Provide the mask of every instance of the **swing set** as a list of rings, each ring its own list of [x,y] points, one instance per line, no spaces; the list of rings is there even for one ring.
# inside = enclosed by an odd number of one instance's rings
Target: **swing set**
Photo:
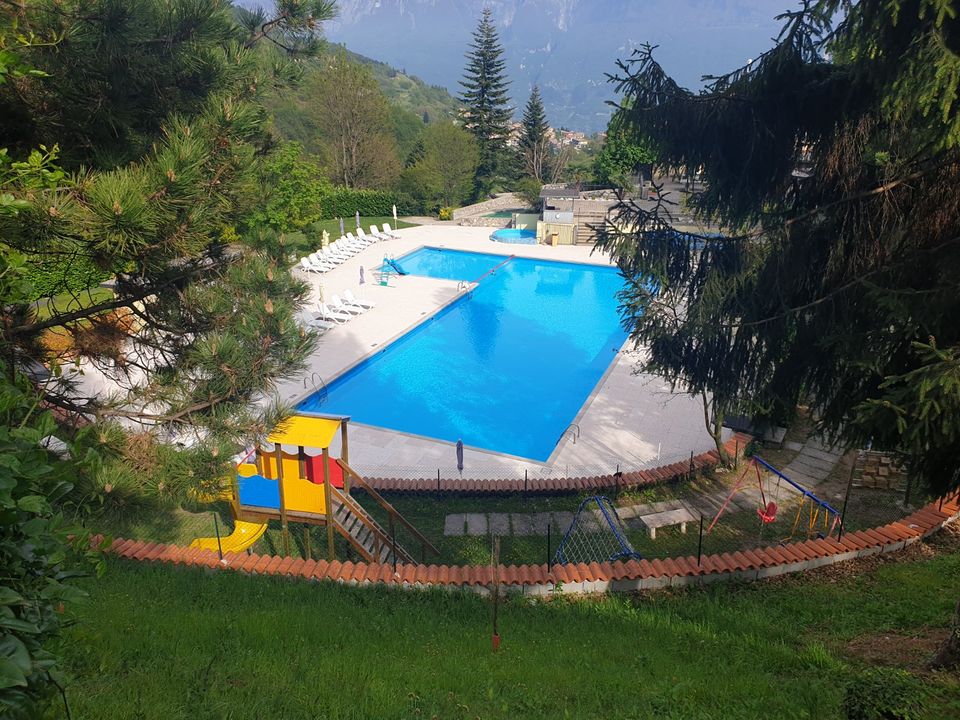
[[[760,457],[755,455],[739,477],[707,529],[707,533],[711,532],[737,493],[743,491],[747,485],[746,480],[752,467],[754,471],[760,495],[760,505],[756,510],[761,528],[776,521],[778,516],[778,505],[781,483],[785,482],[800,492],[801,496],[789,536],[780,542],[789,542],[795,537],[806,509],[807,538],[813,536],[828,537],[841,525],[841,513],[820,498],[785,475]],[[761,471],[761,467],[774,475],[777,479],[774,498],[769,500],[764,485],[764,477]]]

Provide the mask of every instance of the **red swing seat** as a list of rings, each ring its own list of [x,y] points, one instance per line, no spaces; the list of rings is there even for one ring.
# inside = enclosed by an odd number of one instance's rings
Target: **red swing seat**
[[[765,508],[762,507],[757,509],[758,516],[764,524],[771,523],[777,520],[777,505],[773,500],[767,503]]]

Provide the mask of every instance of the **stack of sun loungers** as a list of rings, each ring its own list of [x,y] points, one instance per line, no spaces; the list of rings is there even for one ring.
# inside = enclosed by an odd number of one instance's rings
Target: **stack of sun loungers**
[[[371,225],[369,233],[364,232],[362,228],[358,228],[356,237],[352,232],[306,256],[300,258],[299,266],[303,271],[313,273],[324,273],[334,268],[375,243],[400,237],[385,223],[381,232],[376,225]]]
[[[312,319],[308,321],[308,325],[323,332],[345,323],[362,314],[375,306],[374,302],[364,300],[356,298],[351,290],[347,289],[340,294],[334,294],[326,301],[321,301],[313,315]]]

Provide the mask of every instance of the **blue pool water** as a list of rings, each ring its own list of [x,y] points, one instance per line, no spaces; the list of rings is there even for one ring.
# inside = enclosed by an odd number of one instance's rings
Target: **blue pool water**
[[[541,461],[547,459],[628,336],[620,324],[615,296],[623,281],[616,268],[516,258],[503,256],[425,248],[397,260],[408,273],[471,281],[500,264],[494,273],[485,275],[476,289],[328,385],[325,401],[320,393],[301,402],[300,409],[352,416],[353,421],[452,442],[461,438],[466,445]]]
[[[506,260],[508,256],[500,255],[446,250],[441,248],[423,247],[394,261],[408,274],[452,280],[474,281]]]
[[[532,230],[511,228],[505,228],[494,232],[491,236],[491,240],[500,242],[522,244],[536,244],[536,232]]]

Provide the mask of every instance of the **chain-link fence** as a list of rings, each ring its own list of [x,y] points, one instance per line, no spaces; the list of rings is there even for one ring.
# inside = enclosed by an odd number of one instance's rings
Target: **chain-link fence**
[[[355,488],[353,495],[379,525],[414,559],[450,565],[489,564],[492,537],[501,537],[501,561],[507,564],[546,564],[555,562],[563,538],[573,530],[586,548],[625,547],[644,558],[688,557],[740,551],[875,527],[897,520],[930,500],[902,480],[887,481],[880,486],[858,471],[851,474],[849,456],[816,484],[791,484],[763,467],[760,474],[749,460],[741,460],[738,469],[697,472],[674,482],[638,486],[614,485],[602,491],[542,493],[522,491],[488,495],[428,491],[384,493],[391,506],[436,547],[438,554],[421,551],[421,540],[401,524],[390,525],[390,513]],[[97,530],[118,537],[189,545],[195,538],[229,538],[235,527],[229,503],[219,502],[128,513],[96,520]],[[272,520],[252,548],[252,552],[318,559],[331,555],[325,527],[290,521],[286,541],[279,520]],[[574,522],[583,500],[595,494],[607,497],[616,516],[616,531],[593,510],[587,510],[578,528]],[[334,533],[334,556],[341,561],[366,559],[353,543]],[[591,533],[610,535],[592,542]],[[597,556],[599,563],[610,558]]]

